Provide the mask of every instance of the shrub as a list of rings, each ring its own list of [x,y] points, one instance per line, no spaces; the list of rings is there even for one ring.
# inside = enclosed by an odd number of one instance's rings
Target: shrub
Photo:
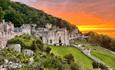
[[[10,40],[9,40],[7,44],[20,44],[21,45],[23,49],[31,49],[35,50],[38,49],[43,50],[43,43],[39,40],[32,37],[28,35],[20,35],[22,36],[17,36],[14,38]]]
[[[0,65],[4,64],[4,59],[2,58],[0,58]]]
[[[65,55],[64,57],[68,64],[72,63],[73,61],[74,63],[74,58],[72,54],[67,54],[69,55]]]
[[[71,70],[79,70],[79,66],[75,63],[72,63],[70,66]]]
[[[51,49],[50,47],[46,47],[45,50],[46,53],[50,53]]]
[[[41,40],[35,40],[34,42],[33,40],[32,49],[32,50],[36,50],[35,51],[39,49],[39,50],[43,51],[43,42],[42,44]]]
[[[103,70],[107,70],[107,67],[101,63],[95,62],[92,63],[94,69],[95,68],[101,68]]]
[[[4,57],[4,59],[8,59],[9,61],[16,62],[20,61],[20,62],[24,63],[28,63],[29,61],[29,57],[25,55],[22,53],[18,53],[13,50],[8,48],[9,49],[5,49],[1,50],[1,52],[0,53],[1,53],[0,57]]]

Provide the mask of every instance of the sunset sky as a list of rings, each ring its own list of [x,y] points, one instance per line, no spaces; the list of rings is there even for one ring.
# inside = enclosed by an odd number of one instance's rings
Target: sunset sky
[[[109,35],[110,36],[115,38],[115,0],[14,0],[17,1],[24,3],[28,5],[44,11],[52,15],[59,17],[68,21],[71,23],[76,25],[82,32],[93,31],[100,33]]]

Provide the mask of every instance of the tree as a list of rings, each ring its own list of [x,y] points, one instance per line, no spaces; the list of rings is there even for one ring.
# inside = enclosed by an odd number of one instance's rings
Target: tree
[[[98,45],[102,47],[107,48],[107,49],[115,51],[115,43],[114,39],[113,39],[108,36],[100,34],[98,34],[94,32],[89,32],[84,35],[89,36],[87,40],[88,42],[94,45]]]
[[[69,55],[65,55],[64,57],[68,64],[72,64],[70,63],[74,62],[74,58],[72,54],[67,54]]]
[[[0,6],[0,20],[1,22],[4,16],[4,12]]]
[[[4,58],[0,58],[0,65],[4,64]]]
[[[100,46],[107,48],[110,48],[111,38],[105,35],[99,35],[97,39]]]
[[[35,51],[39,49],[39,50],[43,51],[43,45],[42,41],[37,39],[38,40],[33,41],[32,48],[32,50],[36,50]]]
[[[16,27],[20,27],[23,23],[24,25],[24,21],[22,17],[22,14],[21,14],[17,12],[12,8],[10,7],[8,11],[7,9],[5,16],[4,14],[4,19],[7,21],[12,21],[10,22],[14,23],[15,28]]]
[[[50,47],[46,47],[45,50],[46,53],[50,53],[51,49]]]
[[[87,40],[88,42],[94,45],[97,45],[98,40],[97,42],[98,34],[96,33],[91,31],[91,32],[86,33],[86,34],[84,35],[89,36]]]
[[[97,68],[101,68],[101,70],[108,70],[108,66],[107,68],[106,65],[101,64],[103,63],[94,62],[96,61],[92,62],[92,64],[94,69]]]
[[[111,50],[115,51],[115,39],[112,39],[110,44],[111,46]]]
[[[8,9],[8,8],[10,4],[10,0],[0,0],[0,6],[1,8],[2,6],[3,10]]]
[[[19,3],[20,2],[12,2],[9,0],[0,0],[0,8],[1,6],[5,13],[4,19],[7,21],[11,21],[15,26],[15,27],[19,27],[23,24],[36,24],[41,27],[43,27],[47,24],[45,23],[49,23],[58,27],[65,28],[67,28],[70,32],[70,30],[73,31],[71,30],[76,29],[76,26],[74,25],[72,25],[68,22],[64,20],[60,19],[56,17],[54,17],[51,15],[47,14],[44,12],[40,10],[30,7],[27,6],[27,5]]]
[[[79,70],[79,66],[75,63],[73,63],[70,65],[71,69],[72,70]]]

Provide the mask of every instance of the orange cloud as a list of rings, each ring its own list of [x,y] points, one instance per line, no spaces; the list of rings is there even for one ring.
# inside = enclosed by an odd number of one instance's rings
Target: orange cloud
[[[108,35],[112,37],[115,37],[115,3],[114,5],[115,1],[115,0],[35,0],[31,3],[32,0],[29,0],[27,4],[29,4],[29,5],[39,9],[43,10],[48,13],[58,17],[62,18],[79,27],[79,28],[82,32],[93,31],[100,33],[102,33]],[[17,0],[25,3],[26,3],[26,0]]]

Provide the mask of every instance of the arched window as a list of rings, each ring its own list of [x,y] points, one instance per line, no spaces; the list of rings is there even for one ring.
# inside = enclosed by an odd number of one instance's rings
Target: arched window
[[[41,36],[40,38],[42,40],[43,40]]]
[[[62,44],[61,37],[59,37],[59,44],[61,47]]]
[[[52,44],[52,40],[50,40],[51,45]]]

